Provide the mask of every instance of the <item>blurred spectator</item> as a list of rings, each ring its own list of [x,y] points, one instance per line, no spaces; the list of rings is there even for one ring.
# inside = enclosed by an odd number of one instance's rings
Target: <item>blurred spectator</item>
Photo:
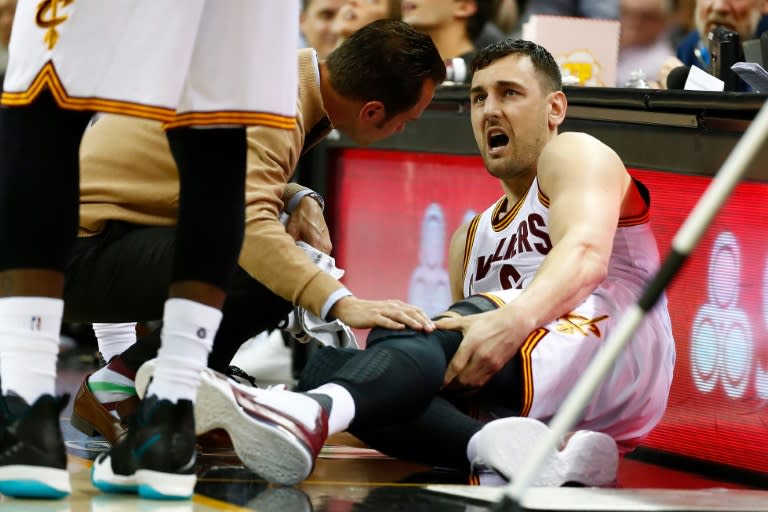
[[[497,0],[403,0],[402,5],[403,20],[419,31],[430,36],[441,56],[448,64],[448,75],[447,80],[457,82],[468,82],[470,78],[470,63],[477,49],[474,42],[480,34],[487,21],[494,15]]]
[[[533,14],[538,14],[568,16],[609,19],[618,19],[619,15],[619,0],[528,0],[524,13],[524,18],[527,19]]]
[[[332,30],[332,23],[344,0],[303,0],[300,16],[300,29],[303,40],[300,44],[301,47],[312,47],[317,51],[319,60],[324,60],[330,52],[336,46],[337,36]]]
[[[674,23],[672,28],[671,39],[673,46],[676,47],[680,42],[691,30],[695,29],[695,6],[696,0],[674,0]]]
[[[525,5],[525,0],[497,0],[497,3],[495,15],[493,19],[494,24],[500,29],[503,34],[511,34],[519,24],[521,13]]]
[[[634,73],[640,72],[651,87],[658,87],[658,77],[665,60],[675,52],[670,39],[670,31],[674,21],[673,0],[620,0],[620,36],[616,83],[618,87],[625,87]]]
[[[402,0],[346,0],[339,10],[332,25],[332,30],[338,37],[337,45],[359,29],[372,22],[381,19],[401,19],[401,6]]]
[[[10,39],[12,24],[16,8],[16,0],[0,0],[0,85],[1,87],[8,61],[8,46]]]
[[[474,46],[479,49],[499,41],[508,37],[508,35],[514,28],[519,20],[519,10],[518,6],[521,0],[492,0],[492,5],[490,17],[483,27],[480,33],[474,40]]]
[[[677,47],[677,58],[685,65],[693,65],[709,71],[710,66],[707,34],[716,26],[720,25],[739,33],[742,41],[759,37],[768,27],[768,1],[764,0],[696,0],[695,17],[695,23],[696,29],[690,32]]]

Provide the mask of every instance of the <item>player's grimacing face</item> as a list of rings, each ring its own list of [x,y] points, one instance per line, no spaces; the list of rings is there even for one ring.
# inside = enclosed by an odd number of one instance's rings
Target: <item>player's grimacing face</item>
[[[532,62],[526,55],[511,54],[495,61],[474,73],[470,90],[471,122],[474,136],[479,150],[489,172],[498,178],[507,178],[534,169],[539,153],[548,139],[547,98]]]

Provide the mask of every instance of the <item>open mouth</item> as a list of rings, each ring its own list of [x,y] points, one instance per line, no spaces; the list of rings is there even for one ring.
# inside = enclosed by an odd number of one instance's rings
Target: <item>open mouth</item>
[[[491,151],[496,150],[505,146],[509,143],[509,137],[505,133],[500,130],[492,129],[487,134],[487,146]]]

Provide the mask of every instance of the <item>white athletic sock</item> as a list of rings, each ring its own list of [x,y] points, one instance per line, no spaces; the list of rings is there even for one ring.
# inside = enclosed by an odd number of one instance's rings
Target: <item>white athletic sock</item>
[[[117,416],[116,407],[117,403],[136,395],[135,381],[129,377],[113,370],[109,366],[105,366],[92,374],[88,379],[88,386],[95,397],[104,407]]]
[[[323,394],[332,398],[332,405],[328,422],[329,435],[345,431],[349,426],[355,416],[355,403],[350,393],[343,387],[337,384],[331,383],[327,383],[305,393],[314,394]]]
[[[92,325],[98,344],[99,350],[104,360],[108,362],[115,356],[120,354],[136,342],[136,322],[128,323],[93,323]]]
[[[4,395],[11,391],[15,392],[31,405],[41,396],[46,394],[55,395],[56,366],[59,348],[61,324],[64,304],[61,299],[42,297],[10,297],[0,299],[0,370],[2,389]]]
[[[222,317],[221,310],[190,300],[174,298],[166,300],[161,337],[161,346],[159,350],[153,379],[146,395],[155,395],[162,399],[168,399],[174,402],[183,399],[194,401],[201,379],[200,373],[207,365],[207,359]]]

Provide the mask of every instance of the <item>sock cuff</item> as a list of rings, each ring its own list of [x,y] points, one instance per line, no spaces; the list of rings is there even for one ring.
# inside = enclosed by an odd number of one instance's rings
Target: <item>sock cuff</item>
[[[8,297],[0,299],[0,316],[3,320],[6,328],[41,332],[50,334],[54,332],[57,336],[60,331],[63,314],[64,303],[62,299],[45,297]]]
[[[92,327],[97,338],[117,336],[135,337],[136,333],[136,322],[131,322],[127,323],[93,323]]]
[[[207,328],[212,328],[217,329],[222,317],[222,313],[219,309],[191,300],[179,298],[172,298],[166,300],[164,307],[164,321],[176,321],[199,324]]]

